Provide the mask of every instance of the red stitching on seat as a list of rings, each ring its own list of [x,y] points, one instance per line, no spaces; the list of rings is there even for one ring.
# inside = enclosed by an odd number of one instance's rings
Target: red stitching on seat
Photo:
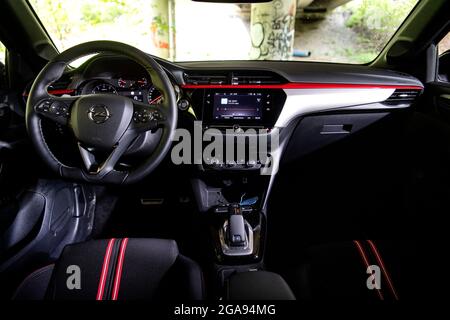
[[[355,240],[353,241],[357,248],[357,249],[361,256],[366,267],[366,271],[370,265],[367,257],[362,246],[359,241]],[[380,289],[376,289],[376,293],[377,292],[380,299],[380,300],[384,300],[383,294],[382,293]]]
[[[389,274],[382,259],[381,255],[377,249],[376,245],[375,244],[372,240],[367,240],[381,268],[384,275],[393,295],[396,300],[399,300],[399,298],[396,291]]]
[[[122,276],[123,264],[125,253],[128,241],[128,238],[124,238],[121,244],[120,249],[119,258],[117,264],[116,272],[115,276],[113,289],[112,296],[112,300],[117,300],[120,286],[121,276]]]
[[[102,267],[102,269],[99,282],[96,300],[103,300],[103,296],[105,287],[106,279],[108,272],[109,264],[111,256],[112,250],[112,249],[115,239],[113,238],[109,240],[106,250]]]

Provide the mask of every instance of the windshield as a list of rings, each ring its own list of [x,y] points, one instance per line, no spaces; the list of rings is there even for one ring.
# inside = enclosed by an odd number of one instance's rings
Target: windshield
[[[419,0],[277,0],[261,4],[237,4],[203,3],[185,0],[28,0],[32,6],[57,47],[61,51],[80,43],[95,40],[115,40],[135,46],[144,51],[171,61],[240,60],[298,60],[345,63],[368,63],[375,59]]]

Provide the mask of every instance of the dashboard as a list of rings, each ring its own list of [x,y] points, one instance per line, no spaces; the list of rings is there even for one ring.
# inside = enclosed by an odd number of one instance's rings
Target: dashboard
[[[424,89],[422,83],[410,75],[389,70],[376,69],[366,66],[327,64],[308,62],[243,61],[191,62],[173,63],[154,57],[166,72],[176,92],[179,111],[179,124],[186,121],[202,120],[204,129],[215,127],[220,129],[243,127],[271,129],[287,127],[297,119],[306,116],[328,112],[390,111],[409,107]],[[70,70],[48,90],[58,94],[80,95],[85,94],[116,94],[149,104],[157,104],[162,102],[164,98],[155,86],[144,68],[132,60],[116,55],[100,54],[92,58],[76,69]]]
[[[409,108],[423,91],[423,84],[412,76],[394,71],[377,69],[365,66],[323,64],[308,62],[239,61],[173,63],[154,57],[168,75],[176,92],[178,107],[178,127],[190,130],[195,130],[194,121],[200,121],[205,135],[211,127],[227,134],[231,128],[236,134],[255,128],[258,136],[272,140],[278,131],[286,129],[279,143],[280,147],[290,145],[286,152],[278,152],[274,163],[279,163],[282,154],[285,159],[293,159],[357,132],[392,112]],[[48,91],[56,95],[115,94],[149,104],[157,104],[163,101],[162,96],[143,67],[131,60],[120,56],[102,54],[92,58],[76,69],[70,69]],[[223,170],[256,170],[258,165],[248,165],[246,159],[236,159],[233,165],[218,164],[210,158],[210,163],[203,164],[206,169]],[[155,142],[147,135],[137,143],[136,152],[141,152],[146,146]]]
[[[416,79],[409,75],[393,71],[377,69],[365,66],[322,64],[309,62],[240,61],[204,62],[189,62],[173,63],[154,57],[166,72],[172,83],[176,93],[180,117],[193,115],[193,120],[202,120],[204,127],[250,127],[271,129],[275,127],[285,127],[295,119],[306,115],[334,110],[360,109],[379,110],[392,110],[409,106],[422,91],[423,85]],[[93,57],[77,69],[72,69],[49,88],[57,93],[76,95],[109,93],[124,96],[144,103],[153,104],[161,103],[164,99],[143,67],[129,59],[115,55],[102,54]]]

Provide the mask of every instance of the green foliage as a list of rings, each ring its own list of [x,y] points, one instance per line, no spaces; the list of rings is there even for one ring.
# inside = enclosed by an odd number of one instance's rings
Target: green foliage
[[[360,2],[352,1],[347,6],[351,13],[350,17],[346,20],[346,26],[355,30],[364,36],[369,41],[375,44],[377,44],[374,49],[380,51],[387,41],[396,31],[418,0],[361,0]]]
[[[419,0],[354,0],[343,6],[342,9],[348,17],[344,25],[355,33],[355,42],[353,48],[341,51],[343,55],[349,58],[352,62],[361,63],[366,63],[375,59],[406,18],[418,1]]]
[[[46,12],[46,16],[43,22],[49,30],[51,34],[55,34],[59,40],[63,40],[66,35],[70,33],[71,29],[71,24],[69,23],[68,10],[65,10],[65,6],[67,3],[67,1],[57,0],[30,0],[30,3],[40,12]]]
[[[93,40],[106,39],[123,41],[135,45],[142,41],[141,34],[146,34],[150,28],[150,19],[151,13],[149,10],[151,1],[147,0],[29,0],[32,6],[58,48],[63,50],[74,45],[79,43]],[[125,30],[139,30],[133,32],[128,36]]]
[[[90,24],[91,25],[95,25],[101,23],[112,23],[118,18],[123,15],[131,13],[129,9],[126,5],[124,1],[120,0],[114,0],[110,1],[104,0],[98,0],[85,3],[81,8],[82,16],[82,20]]]
[[[417,0],[379,0],[375,1],[371,0],[362,0],[361,5],[357,6],[345,24],[349,27],[361,27],[380,32],[386,31],[390,31],[393,29],[397,29],[411,10],[417,2]]]
[[[368,62],[372,61],[377,57],[378,53],[378,52],[371,50],[373,51],[370,50],[355,46],[354,48],[346,48],[341,50],[337,49],[337,54],[341,56],[346,57],[348,61],[351,61],[351,63],[364,64]]]

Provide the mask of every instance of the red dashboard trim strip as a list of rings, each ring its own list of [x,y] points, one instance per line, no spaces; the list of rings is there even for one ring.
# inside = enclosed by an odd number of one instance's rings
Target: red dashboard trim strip
[[[73,89],[56,89],[54,90],[49,90],[48,93],[53,95],[57,95],[70,94],[74,93],[76,91]],[[29,96],[29,92],[24,92],[23,95],[24,97],[28,97]]]
[[[73,89],[56,89],[54,90],[50,90],[47,92],[54,95],[65,94],[70,94],[75,92],[75,90]]]
[[[185,84],[180,87],[186,89],[402,89],[419,90],[423,90],[423,87],[419,86],[397,85],[368,84],[360,84],[338,83],[288,83],[284,84],[260,85],[221,85],[199,84],[201,85]]]

